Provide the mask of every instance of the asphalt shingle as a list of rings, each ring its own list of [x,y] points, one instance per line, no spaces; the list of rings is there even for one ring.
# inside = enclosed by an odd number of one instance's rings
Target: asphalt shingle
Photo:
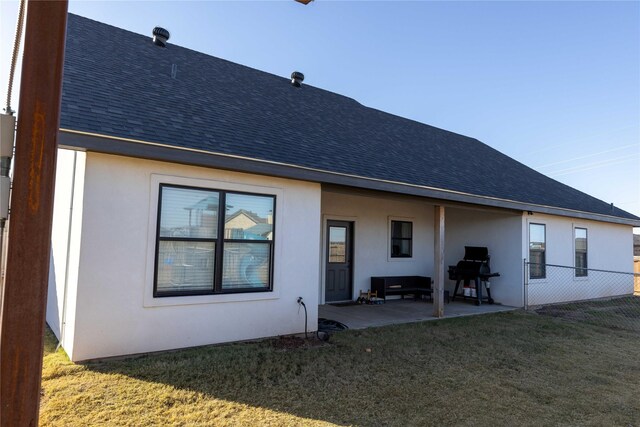
[[[171,44],[163,49],[154,45],[149,37],[69,14],[61,115],[61,128],[242,156],[369,178],[430,187],[532,204],[638,220],[636,216],[545,176],[475,139],[366,107],[350,98],[304,84],[301,88],[293,87],[287,79]],[[177,75],[172,78],[172,66]]]

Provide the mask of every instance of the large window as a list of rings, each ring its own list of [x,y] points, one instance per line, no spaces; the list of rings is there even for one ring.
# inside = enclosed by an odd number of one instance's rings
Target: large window
[[[408,258],[412,257],[412,222],[404,221],[390,220],[391,236],[391,249],[390,253],[392,258]]]
[[[577,228],[577,226],[574,230],[575,263],[575,277],[585,277],[588,275],[587,252],[587,229],[583,228]]]
[[[537,224],[531,223],[529,226],[529,255],[530,279],[542,279],[546,277],[546,226],[543,224]]]
[[[154,296],[199,295],[221,293],[267,291],[272,290],[272,274],[275,196],[231,192],[160,184],[155,266]]]

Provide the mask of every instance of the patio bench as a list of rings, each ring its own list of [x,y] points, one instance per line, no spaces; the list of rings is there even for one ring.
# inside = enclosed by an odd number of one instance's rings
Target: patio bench
[[[380,276],[376,277],[371,277],[371,290],[377,293],[378,297],[386,301],[386,295],[400,295],[404,300],[404,295],[411,294],[417,299],[423,295],[431,296],[432,292],[431,283],[431,278],[424,276]]]

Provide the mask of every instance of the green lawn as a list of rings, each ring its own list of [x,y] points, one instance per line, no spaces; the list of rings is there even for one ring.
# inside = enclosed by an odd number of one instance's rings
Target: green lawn
[[[78,365],[71,363],[62,351],[55,352],[55,337],[47,335],[43,375],[43,391],[40,420],[42,425],[80,426],[97,425],[149,426],[154,425],[365,425],[371,426],[476,425],[619,425],[640,425],[640,337],[636,331],[613,329],[561,317],[516,311],[512,312],[344,332],[334,335],[329,344],[296,346],[293,340],[278,340],[207,347]]]

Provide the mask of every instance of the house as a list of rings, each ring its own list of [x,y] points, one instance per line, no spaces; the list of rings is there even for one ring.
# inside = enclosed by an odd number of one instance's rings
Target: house
[[[305,316],[297,302],[300,296],[307,303],[309,324],[314,326],[320,304],[355,299],[360,291],[369,289],[371,276],[416,275],[435,277],[436,268],[457,263],[467,245],[488,247],[493,269],[502,274],[492,282],[493,299],[504,305],[523,306],[524,259],[571,266],[579,259],[590,267],[631,272],[632,227],[640,225],[638,217],[542,175],[477,140],[363,106],[349,98],[174,45],[158,46],[148,37],[69,14],[64,72],[47,321],[73,361],[303,332]],[[610,295],[587,278],[581,278],[597,297]],[[435,240],[444,241],[444,258],[437,257]],[[630,280],[625,293],[634,291]]]

